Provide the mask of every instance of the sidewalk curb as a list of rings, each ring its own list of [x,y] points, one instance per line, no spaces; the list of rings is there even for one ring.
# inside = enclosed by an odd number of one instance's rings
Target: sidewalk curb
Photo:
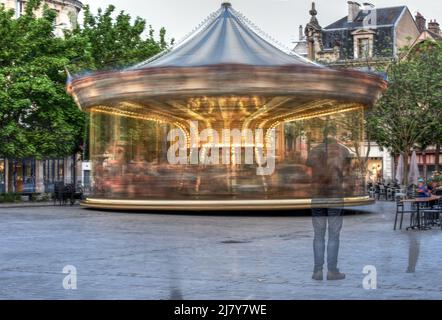
[[[7,205],[9,204],[1,205],[0,203],[0,209],[8,209],[33,208],[52,207],[78,207],[81,205],[77,204],[72,205],[74,206],[69,205],[61,206],[57,204],[58,205],[54,205],[54,203],[43,203],[41,204],[13,204]]]

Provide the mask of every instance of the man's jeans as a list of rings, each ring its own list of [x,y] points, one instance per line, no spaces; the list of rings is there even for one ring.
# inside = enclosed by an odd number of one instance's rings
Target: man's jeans
[[[340,208],[335,208],[331,209],[312,209],[312,218],[314,230],[314,239],[313,243],[314,257],[314,272],[322,271],[324,263],[325,247],[325,235],[327,227],[327,220],[328,222],[328,233],[327,256],[327,263],[328,271],[334,272],[338,271],[337,265],[338,263],[339,244],[340,233],[343,224],[342,209]]]

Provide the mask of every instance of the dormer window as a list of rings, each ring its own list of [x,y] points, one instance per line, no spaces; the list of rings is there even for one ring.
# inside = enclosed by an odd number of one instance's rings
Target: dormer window
[[[373,57],[373,53],[374,37],[376,33],[372,30],[368,29],[359,29],[351,33],[353,37],[354,47],[354,59],[364,59]]]
[[[358,58],[362,58],[369,57],[370,55],[370,44],[369,38],[359,38],[358,40],[357,38],[358,44]]]

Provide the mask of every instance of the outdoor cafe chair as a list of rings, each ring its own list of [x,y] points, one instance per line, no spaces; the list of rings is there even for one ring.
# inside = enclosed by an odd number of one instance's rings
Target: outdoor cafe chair
[[[398,189],[396,193],[395,191],[394,198],[397,199],[399,197],[403,199],[405,199],[407,197],[407,193],[405,189]]]
[[[413,212],[410,217],[410,227],[406,229],[415,229],[424,230],[431,229],[435,222],[435,217],[440,216],[439,209],[436,209],[429,204],[434,199],[424,198],[418,198],[414,197],[411,201],[411,208]]]
[[[58,204],[57,203],[58,201],[59,205],[64,205],[64,189],[65,187],[63,182],[56,182],[54,186],[54,191],[53,195],[54,205]]]
[[[376,199],[376,188],[372,186],[372,187],[369,188],[369,194],[370,198]]]
[[[398,229],[397,228],[398,218],[400,214],[400,216],[399,229],[402,230],[404,215],[406,213],[410,213],[410,225],[412,225],[412,222],[415,217],[416,211],[412,209],[413,210],[405,210],[405,204],[402,200],[406,199],[405,198],[404,196],[398,194],[396,197],[396,212],[395,217],[394,230]]]
[[[381,197],[384,197],[385,200],[389,200],[387,198],[387,193],[386,189],[384,185],[380,185],[379,188],[378,200],[381,200]]]
[[[442,207],[442,198],[441,198],[439,199],[438,199],[436,204],[432,207],[428,207],[423,209],[424,215],[424,220],[427,225],[431,225],[434,226],[439,224],[442,227],[440,219],[441,219]]]
[[[397,228],[398,216],[401,215],[400,224],[399,228],[402,229],[403,218],[404,214],[404,203],[400,200],[402,200],[401,197],[397,197],[396,200],[396,210],[394,226],[394,230],[398,229]]]
[[[387,200],[394,200],[394,189],[392,187],[388,187],[390,188],[387,188],[387,194],[386,196]]]

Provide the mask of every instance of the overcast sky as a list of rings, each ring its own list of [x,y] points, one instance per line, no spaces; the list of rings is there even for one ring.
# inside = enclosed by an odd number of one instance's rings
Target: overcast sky
[[[110,4],[114,4],[118,10],[123,10],[134,16],[139,16],[143,18],[157,30],[163,26],[167,29],[168,36],[179,40],[194,28],[211,13],[217,10],[223,1],[219,0],[80,0],[85,4],[89,4],[94,11],[99,7],[105,8]],[[240,11],[264,31],[287,46],[293,47],[291,42],[298,40],[299,28],[300,24],[304,25],[308,22],[310,17],[308,12],[311,6],[311,0],[230,0],[236,10]],[[376,7],[384,7],[402,5],[407,5],[413,15],[419,10],[428,20],[436,19],[442,24],[442,5],[440,0],[371,0]],[[319,22],[323,27],[347,15],[347,0],[316,0]],[[365,0],[359,2],[371,2]]]

